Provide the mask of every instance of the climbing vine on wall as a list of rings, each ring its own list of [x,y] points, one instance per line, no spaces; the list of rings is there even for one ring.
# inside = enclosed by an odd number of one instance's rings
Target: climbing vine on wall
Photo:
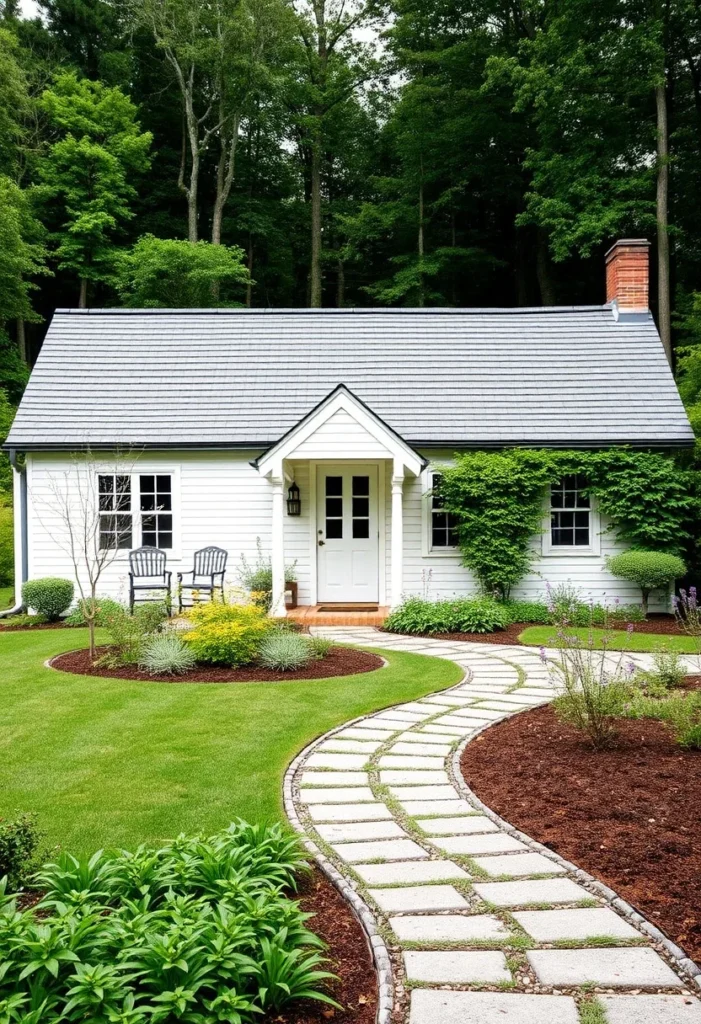
[[[542,530],[545,488],[567,474],[580,473],[588,483],[588,492],[596,498],[599,509],[617,538],[635,548],[678,552],[686,541],[693,502],[689,476],[670,456],[621,448],[613,448],[600,451],[561,451],[542,449],[513,449],[495,452],[477,451],[458,455],[454,466],[442,468],[441,494],[446,509],[458,518],[460,547],[463,561],[486,591],[507,597],[511,588],[528,572],[533,555],[530,539]]]

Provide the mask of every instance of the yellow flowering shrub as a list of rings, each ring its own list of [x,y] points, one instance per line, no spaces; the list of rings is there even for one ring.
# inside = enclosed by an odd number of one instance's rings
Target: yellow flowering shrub
[[[247,665],[254,660],[264,637],[272,626],[264,610],[254,605],[232,605],[210,602],[197,605],[188,611],[187,617],[194,627],[181,635],[199,663],[233,666]]]

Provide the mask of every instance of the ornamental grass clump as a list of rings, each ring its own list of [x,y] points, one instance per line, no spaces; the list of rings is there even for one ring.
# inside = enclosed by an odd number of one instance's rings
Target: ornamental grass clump
[[[281,671],[294,671],[305,667],[314,657],[313,650],[306,637],[294,633],[281,631],[276,631],[268,634],[260,645],[259,656],[260,664],[269,669]]]
[[[67,610],[73,600],[74,592],[74,586],[72,582],[59,578],[46,577],[25,582],[22,587],[22,599],[25,606],[35,609],[38,615],[43,616],[47,621],[52,622],[58,621],[63,612]]]
[[[664,552],[637,550],[630,550],[607,558],[607,567],[614,576],[635,584],[641,589],[641,605],[644,616],[648,611],[649,596],[652,591],[660,590],[666,593],[675,579],[683,577],[686,571],[685,563],[678,556]]]
[[[196,659],[192,650],[176,632],[167,632],[149,637],[144,644],[138,666],[152,675],[180,675],[192,670],[196,664]]]
[[[188,611],[186,617],[192,628],[181,634],[198,662],[233,667],[249,664],[255,660],[264,637],[274,627],[263,608],[254,604],[232,605],[210,602],[197,605]]]
[[[248,1024],[267,1015],[268,1020],[294,999],[313,999],[338,1007],[323,989],[331,975],[325,968],[322,941],[307,927],[310,916],[289,895],[306,864],[298,841],[279,826],[252,826],[240,821],[216,835],[183,836],[155,847],[141,846],[134,851],[100,851],[84,860],[64,854],[37,873],[34,884],[45,893],[38,906],[19,910],[16,900],[0,893],[0,1020],[45,1024],[74,1021],[131,1024],[170,1024],[174,1022]]]

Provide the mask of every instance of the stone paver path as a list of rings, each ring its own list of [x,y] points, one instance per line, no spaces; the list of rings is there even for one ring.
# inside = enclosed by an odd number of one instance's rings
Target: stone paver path
[[[448,658],[466,669],[465,680],[452,690],[379,712],[321,739],[296,765],[290,788],[299,825],[371,910],[377,933],[372,944],[390,950],[393,983],[382,988],[378,1024],[608,1024],[701,1024],[697,968],[613,893],[496,817],[473,796],[457,773],[456,750],[492,723],[550,700],[554,692],[548,670],[534,651],[523,647],[458,643],[394,636],[368,628],[326,628],[314,631],[337,641]],[[645,666],[645,655],[634,658]]]

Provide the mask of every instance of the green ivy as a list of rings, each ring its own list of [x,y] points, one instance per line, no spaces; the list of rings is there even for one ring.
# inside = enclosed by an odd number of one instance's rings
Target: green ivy
[[[457,455],[455,466],[442,468],[441,494],[446,510],[457,517],[461,558],[487,592],[507,597],[512,587],[529,571],[533,554],[529,541],[542,530],[543,501],[546,488],[567,474],[581,474],[588,482],[588,488],[617,538],[633,547],[678,553],[689,535],[687,527],[693,508],[689,475],[668,456],[613,447],[602,451],[559,451],[543,449],[513,449],[495,452],[478,451]]]

